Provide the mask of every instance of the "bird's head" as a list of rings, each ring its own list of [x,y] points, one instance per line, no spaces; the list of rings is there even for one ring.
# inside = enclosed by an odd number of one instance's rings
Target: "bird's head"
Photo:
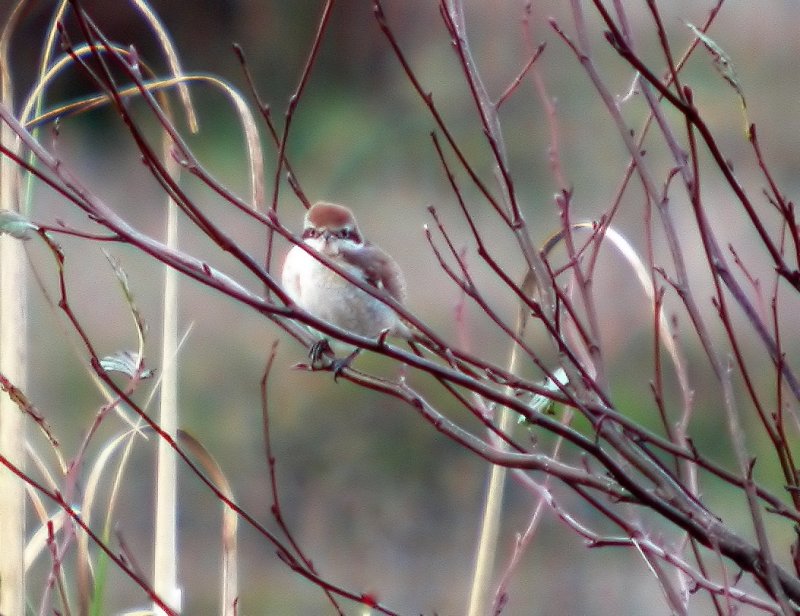
[[[317,202],[307,211],[304,222],[303,237],[306,244],[323,253],[330,255],[336,255],[344,248],[356,248],[362,246],[364,242],[352,211],[345,206],[324,202]]]

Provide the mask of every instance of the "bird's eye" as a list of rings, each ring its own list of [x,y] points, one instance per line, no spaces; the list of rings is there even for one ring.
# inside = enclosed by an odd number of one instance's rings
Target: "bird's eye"
[[[361,238],[357,229],[352,227],[344,227],[337,231],[337,236],[344,240],[349,240],[355,243],[361,243]]]
[[[302,235],[303,239],[305,239],[314,238],[319,236],[319,231],[316,229],[312,227],[307,227],[309,228],[305,228]]]

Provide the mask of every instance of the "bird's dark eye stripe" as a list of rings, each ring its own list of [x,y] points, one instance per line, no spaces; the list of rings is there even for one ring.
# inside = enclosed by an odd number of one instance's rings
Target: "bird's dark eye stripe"
[[[337,236],[342,239],[349,239],[354,241],[358,243],[361,239],[357,230],[349,227],[344,227],[337,232]]]
[[[343,240],[350,240],[356,243],[361,243],[362,239],[357,229],[345,227],[334,230],[328,232]],[[317,238],[323,235],[323,231],[315,227],[308,227],[303,230],[302,239]]]

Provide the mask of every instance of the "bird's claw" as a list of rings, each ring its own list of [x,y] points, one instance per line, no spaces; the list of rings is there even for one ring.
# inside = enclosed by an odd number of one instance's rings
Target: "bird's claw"
[[[334,357],[333,351],[327,339],[323,338],[316,341],[309,349],[309,358],[312,367],[317,365],[317,369],[321,369],[320,363],[321,365],[324,356]]]
[[[342,358],[336,358],[328,340],[323,338],[315,342],[309,349],[309,364],[300,363],[293,367],[297,369],[303,369],[313,371],[324,370],[328,370],[333,373],[334,381],[337,381],[339,376],[344,369],[349,367],[352,362],[359,353],[361,349],[356,349],[346,357]]]

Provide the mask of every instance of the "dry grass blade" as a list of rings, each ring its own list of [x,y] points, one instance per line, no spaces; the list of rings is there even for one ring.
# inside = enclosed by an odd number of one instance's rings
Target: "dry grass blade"
[[[21,241],[4,234],[0,238],[0,372],[21,391],[27,390],[27,367],[28,303],[25,249]],[[25,539],[25,491],[23,483],[7,469],[0,470],[0,495],[0,578],[3,587],[0,596],[0,614],[23,614],[25,609],[24,545]],[[18,468],[25,468],[24,444],[26,439],[25,418],[10,395],[0,395],[0,453]],[[10,40],[22,11],[22,3],[14,6],[0,38],[0,104],[13,109],[14,105],[10,61]],[[8,157],[0,157],[0,208],[23,214],[20,196],[19,168]],[[14,152],[19,152],[19,141],[8,125],[4,123],[0,126],[0,144]]]
[[[101,481],[109,476],[108,467],[114,454],[123,446],[122,456],[113,472],[113,478],[107,502],[97,508],[104,513],[102,537],[106,542],[111,537],[117,502],[124,484],[123,478],[127,463],[133,450],[134,439],[140,432],[131,430],[107,441],[92,464],[87,478],[81,510],[81,515],[86,523],[90,524],[93,517],[98,491],[101,486]],[[78,553],[78,585],[82,610],[88,610],[89,605],[94,604],[96,609],[102,606],[103,596],[105,565],[97,569],[89,553],[89,536],[80,532],[77,539]],[[100,570],[100,579],[95,578],[92,572]]]
[[[177,456],[165,439],[159,439],[156,474],[156,514],[154,534],[154,589],[161,596],[170,597],[170,604],[181,610],[182,594],[178,581],[177,524],[178,513],[177,490]],[[162,376],[159,406],[159,425],[174,441],[177,436],[179,422],[178,367],[179,328],[178,319],[178,274],[174,269],[164,266],[161,358]],[[178,250],[179,224],[178,219],[179,209],[176,202],[167,196],[166,247]],[[163,134],[163,155],[166,161],[165,167],[169,177],[177,179],[180,174],[180,165],[170,154],[171,143],[168,134]],[[154,614],[163,614],[162,610],[153,605]]]
[[[234,511],[228,506],[223,506],[222,519],[222,565],[221,580],[222,586],[220,615],[225,616],[235,616],[238,597],[238,558],[237,539],[238,517]],[[178,434],[180,441],[189,452],[196,458],[211,480],[231,503],[235,501],[231,486],[221,467],[207,449],[196,439],[185,431],[180,430]]]
[[[609,225],[603,232],[604,238],[608,240],[630,266],[638,282],[653,307],[657,306],[660,313],[658,320],[660,337],[673,362],[677,376],[680,381],[682,389],[687,392],[690,388],[690,384],[683,357],[676,345],[675,337],[669,326],[669,320],[664,312],[663,306],[658,304],[652,276],[641,257],[633,246],[622,234]],[[596,229],[597,225],[591,222],[579,222],[572,225],[573,229],[583,229],[592,232]],[[556,241],[561,241],[561,233]],[[556,244],[552,244],[547,248],[551,248]]]
[[[143,81],[141,87],[152,92],[156,92],[195,82],[208,84],[220,90],[231,102],[235,112],[240,121],[245,140],[248,165],[248,176],[250,180],[250,200],[255,209],[264,210],[265,194],[263,171],[264,159],[258,128],[253,114],[244,97],[238,90],[224,80],[209,74],[189,74],[176,77]],[[30,127],[87,111],[112,102],[107,94],[99,94],[83,99],[63,104],[45,111],[27,121],[26,125]],[[117,93],[122,99],[140,95],[140,87],[136,85],[120,88]],[[82,54],[87,53],[89,49],[82,46],[78,50]],[[126,54],[127,50],[119,49],[119,53]]]
[[[132,0],[133,4],[138,8],[157,36],[161,47],[165,53],[174,77],[178,78],[184,75],[180,62],[177,50],[166,28],[147,2],[143,0]],[[199,128],[194,107],[191,101],[189,90],[184,83],[179,83],[178,87],[183,106],[186,112],[189,127],[192,132],[197,132]]]
[[[31,535],[26,544],[24,557],[25,569],[26,573],[33,563],[47,546],[49,535],[47,526],[48,522],[52,523],[54,532],[58,532],[64,523],[64,516],[61,510],[52,515],[48,513],[46,507],[39,494],[31,486],[26,486],[27,495],[41,526]],[[28,444],[26,450],[31,461],[51,488],[55,489],[57,484],[47,464],[42,458],[38,450]],[[65,472],[66,468],[62,460],[61,471]]]

